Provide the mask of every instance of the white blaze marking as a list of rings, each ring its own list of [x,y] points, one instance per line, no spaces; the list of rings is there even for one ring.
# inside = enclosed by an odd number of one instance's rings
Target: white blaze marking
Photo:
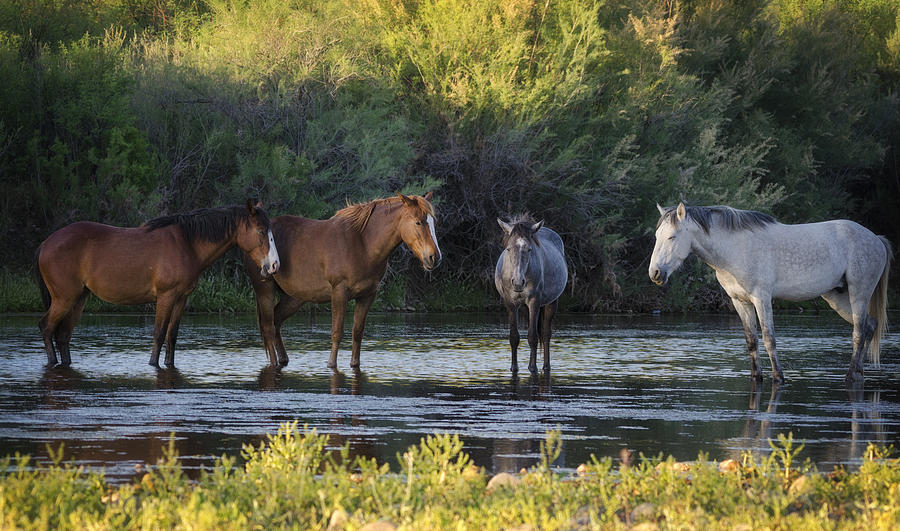
[[[275,245],[274,238],[271,230],[268,231],[269,251],[267,257],[268,261],[270,265],[275,263],[279,261],[279,257],[277,249]]]
[[[434,218],[429,214],[426,218],[434,244],[437,250],[439,255],[441,254],[437,240],[436,235],[434,222]]]

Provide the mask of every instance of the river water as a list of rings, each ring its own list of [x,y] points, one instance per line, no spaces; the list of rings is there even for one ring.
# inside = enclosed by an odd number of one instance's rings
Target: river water
[[[268,370],[253,316],[187,315],[181,325],[175,369],[156,370],[148,365],[153,318],[145,315],[87,315],[75,330],[71,369],[44,369],[46,358],[33,315],[0,315],[0,455],[29,454],[40,461],[48,459],[48,448],[64,444],[64,459],[92,468],[103,468],[112,481],[130,479],[137,465],[155,464],[172,436],[185,469],[193,474],[222,454],[239,455],[243,444],[259,444],[285,421],[297,420],[330,435],[332,447],[348,444],[352,453],[373,457],[396,468],[396,454],[431,433],[459,432],[472,459],[490,472],[513,471],[535,464],[546,430],[560,429],[564,445],[557,466],[570,470],[594,455],[615,457],[626,447],[648,456],[673,455],[680,460],[695,460],[700,451],[717,460],[739,457],[745,449],[765,454],[778,434],[791,434],[806,445],[800,456],[816,463],[820,470],[857,466],[868,443],[896,444],[900,439],[900,334],[888,332],[883,343],[881,368],[866,365],[866,384],[849,391],[843,381],[849,362],[851,328],[834,315],[776,315],[778,347],[787,382],[773,388],[766,355],[761,352],[765,381],[753,386],[739,320],[731,315],[651,316],[560,315],[556,322],[550,375],[510,377],[505,318],[499,314],[371,314],[363,345],[361,374],[349,370],[349,330],[338,359],[341,374],[326,369],[330,346],[330,314],[321,312],[300,314],[283,326],[291,364],[279,371]],[[523,370],[528,364],[524,329],[519,361]]]

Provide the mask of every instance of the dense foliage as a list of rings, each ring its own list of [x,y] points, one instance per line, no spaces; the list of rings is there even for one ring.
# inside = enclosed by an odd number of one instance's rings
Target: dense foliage
[[[858,471],[821,474],[807,462],[796,461],[800,449],[790,437],[780,436],[767,457],[745,453],[740,461],[709,462],[702,454],[694,463],[642,458],[633,463],[594,458],[578,468],[577,475],[562,474],[552,465],[563,447],[559,432],[548,433],[540,463],[518,475],[497,475],[488,482],[483,470],[472,464],[458,436],[432,435],[397,456],[398,473],[366,457],[350,457],[348,447],[329,451],[328,437],[287,424],[259,447],[245,446],[243,466],[236,466],[236,458],[225,456],[194,481],[183,473],[170,446],[169,456],[125,485],[110,485],[102,474],[60,463],[62,452],[57,452],[55,464],[33,466],[26,457],[0,460],[0,527],[14,529],[276,529],[361,529],[365,524],[380,523],[375,529],[534,529],[555,530],[604,529],[895,529],[900,523],[900,459],[890,458],[885,450],[870,446]]]
[[[81,218],[130,225],[160,214],[261,198],[272,212],[325,218],[344,203],[392,194],[434,190],[439,200],[439,235],[446,262],[435,274],[425,275],[406,253],[392,262],[391,279],[408,301],[422,300],[429,293],[489,293],[500,233],[494,218],[528,210],[563,234],[571,264],[567,308],[612,310],[719,306],[723,300],[706,270],[695,263],[666,290],[653,288],[645,278],[657,203],[725,204],[769,212],[790,223],[847,216],[900,243],[900,5],[894,0],[624,0],[406,0],[195,0],[8,0],[0,4],[0,237],[6,265],[28,267],[37,244],[56,228]],[[240,263],[232,258],[219,272],[233,279]],[[442,306],[467,304],[448,295]]]

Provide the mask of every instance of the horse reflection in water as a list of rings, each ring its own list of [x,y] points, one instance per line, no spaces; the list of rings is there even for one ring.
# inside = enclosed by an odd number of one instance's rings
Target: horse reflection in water
[[[883,447],[889,443],[885,428],[885,422],[880,412],[881,392],[877,391],[865,392],[861,389],[850,389],[848,391],[851,408],[850,426],[851,430],[851,439],[847,454],[850,459],[861,459],[869,444],[874,443]]]
[[[550,372],[550,342],[552,330],[552,321],[557,308],[559,298],[566,286],[568,275],[563,242],[557,233],[526,215],[520,215],[509,221],[497,220],[504,233],[502,243],[504,248],[496,264],[494,277],[495,285],[508,312],[511,355],[510,371],[514,374],[518,372],[517,349],[519,344],[518,317],[519,307],[523,305],[528,309],[528,341],[530,349],[529,370],[533,375],[537,373],[536,359],[538,343],[543,347],[543,371]]]
[[[754,379],[751,383],[750,397],[748,408],[750,413],[745,422],[741,437],[745,442],[744,447],[760,449],[766,452],[770,449],[769,442],[773,437],[773,422],[772,418],[777,412],[781,394],[781,386],[772,383],[768,403],[765,411],[765,415],[761,417],[758,412],[761,404],[763,386],[762,382]]]
[[[731,299],[744,327],[752,377],[762,379],[757,357],[757,321],[761,327],[764,344],[770,358],[774,382],[783,382],[784,376],[776,351],[772,306],[772,297],[800,302],[821,296],[843,319],[853,325],[853,351],[846,379],[849,384],[863,381],[863,361],[867,353],[877,367],[879,360],[880,341],[887,324],[887,290],[892,253],[891,242],[850,220],[834,220],[817,223],[790,225],[780,223],[765,213],[739,210],[726,206],[688,207],[681,203],[675,207],[664,208],[657,205],[660,215],[655,236],[656,240],[648,271],[651,281],[663,285],[692,252],[714,269],[719,282]]]

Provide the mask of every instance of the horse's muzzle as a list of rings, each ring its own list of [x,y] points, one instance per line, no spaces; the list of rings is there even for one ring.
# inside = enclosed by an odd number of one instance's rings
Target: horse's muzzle
[[[261,275],[265,278],[273,275],[279,271],[280,265],[279,261],[275,261],[271,263],[264,263],[261,269]]]
[[[427,271],[431,271],[435,269],[440,264],[441,260],[441,256],[433,254],[422,259],[423,268]]]
[[[668,275],[666,272],[657,269],[655,270],[651,270],[650,275],[650,279],[656,284],[660,286],[664,285],[667,281]]]

